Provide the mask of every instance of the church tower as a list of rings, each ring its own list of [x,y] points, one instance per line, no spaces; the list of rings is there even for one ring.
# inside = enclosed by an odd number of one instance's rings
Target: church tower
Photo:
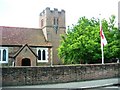
[[[41,29],[42,29],[46,40],[52,43],[53,49],[52,57],[53,59],[53,64],[61,64],[61,60],[59,60],[58,55],[58,53],[57,48],[59,47],[61,38],[60,36],[61,34],[65,34],[66,32],[65,17],[65,12],[64,10],[58,11],[58,9],[54,8],[54,10],[50,10],[50,8],[48,7],[44,10],[42,10],[44,11],[40,13],[39,22],[40,22],[39,25]]]

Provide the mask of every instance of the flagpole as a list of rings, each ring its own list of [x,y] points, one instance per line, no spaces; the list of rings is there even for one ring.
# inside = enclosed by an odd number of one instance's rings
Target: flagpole
[[[104,55],[103,48],[102,37],[101,38],[101,47],[102,59],[102,64],[104,64]],[[101,16],[101,14],[99,14],[100,18],[100,31],[102,29]]]
[[[103,49],[103,45],[101,43],[101,47],[102,55],[102,64],[104,64],[104,54]]]

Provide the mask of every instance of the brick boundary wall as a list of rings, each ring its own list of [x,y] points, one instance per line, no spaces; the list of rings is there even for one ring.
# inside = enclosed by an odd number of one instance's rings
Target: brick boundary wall
[[[79,65],[63,65],[51,67],[2,67],[2,86],[11,86],[32,85],[44,84],[53,83],[60,83],[67,82],[78,81],[91,80],[102,79],[111,78],[120,77],[120,64],[110,63],[112,64],[103,64],[105,65],[97,64]]]

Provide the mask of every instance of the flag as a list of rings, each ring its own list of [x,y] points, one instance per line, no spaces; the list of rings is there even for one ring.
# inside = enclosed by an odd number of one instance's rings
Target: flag
[[[101,42],[101,46],[102,58],[102,64],[104,64],[104,54],[103,45],[104,47],[107,43],[107,41],[103,32],[102,27],[101,18],[100,21],[100,32]]]
[[[100,34],[101,40],[101,45],[104,46],[107,44],[107,41],[104,34],[102,28],[102,24],[101,26]]]

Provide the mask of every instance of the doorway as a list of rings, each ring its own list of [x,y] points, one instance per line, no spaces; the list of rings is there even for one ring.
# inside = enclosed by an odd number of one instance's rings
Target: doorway
[[[31,66],[31,60],[29,58],[25,58],[23,59],[22,60],[22,65],[20,66]]]

